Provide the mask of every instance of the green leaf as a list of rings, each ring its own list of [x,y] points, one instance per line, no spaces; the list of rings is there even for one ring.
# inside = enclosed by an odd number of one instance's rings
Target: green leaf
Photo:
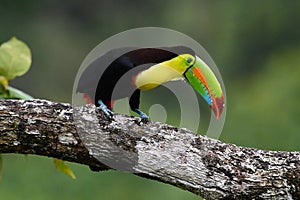
[[[5,90],[6,89],[8,85],[8,81],[4,76],[0,75],[0,82],[1,88],[2,86]]]
[[[0,182],[2,181],[3,169],[3,165],[2,156],[0,153]]]
[[[7,80],[11,80],[15,78],[16,76],[20,76],[24,74],[29,70],[31,63],[31,53],[29,47],[23,42],[14,37],[7,42],[3,43],[0,47],[0,75],[4,76]]]
[[[55,158],[53,160],[56,168],[58,171],[68,175],[73,179],[76,179],[76,177],[69,166],[65,164],[66,163],[62,160]]]
[[[7,86],[7,89],[9,93],[8,92],[8,97],[5,99],[16,99],[29,100],[33,99],[33,97],[17,89],[10,86]]]

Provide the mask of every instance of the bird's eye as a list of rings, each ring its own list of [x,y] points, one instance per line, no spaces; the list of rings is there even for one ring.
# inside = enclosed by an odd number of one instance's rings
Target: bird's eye
[[[193,58],[189,57],[186,59],[186,61],[189,65],[193,60]]]

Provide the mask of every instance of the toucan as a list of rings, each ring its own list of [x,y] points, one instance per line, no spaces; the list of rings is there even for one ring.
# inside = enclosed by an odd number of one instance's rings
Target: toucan
[[[147,115],[139,109],[140,101],[140,92],[150,90],[166,82],[174,80],[186,80],[204,99],[213,111],[217,120],[221,116],[224,106],[224,98],[222,89],[219,82],[213,72],[203,60],[196,56],[194,50],[185,46],[173,46],[171,47],[147,47],[143,48],[133,47],[124,47],[113,49],[103,54],[86,66],[79,79],[77,88],[77,92],[82,93],[86,103],[92,103],[101,108],[107,116],[112,116],[113,105],[115,100],[128,97],[131,110],[138,114],[143,119],[150,119]]]

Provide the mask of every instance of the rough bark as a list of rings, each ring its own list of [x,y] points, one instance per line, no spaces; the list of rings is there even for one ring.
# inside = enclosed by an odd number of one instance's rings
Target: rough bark
[[[300,152],[267,151],[241,147],[232,144],[228,144],[193,133],[186,129],[181,129],[157,122],[143,123],[137,118],[120,115],[114,115],[113,119],[109,119],[91,105],[80,107],[73,107],[69,104],[51,102],[43,100],[20,101],[16,100],[6,100],[0,102],[0,153],[7,153],[34,154],[58,158],[90,166],[94,170],[104,170],[113,168],[130,171],[140,176],[164,182],[192,192],[207,199],[300,199]]]

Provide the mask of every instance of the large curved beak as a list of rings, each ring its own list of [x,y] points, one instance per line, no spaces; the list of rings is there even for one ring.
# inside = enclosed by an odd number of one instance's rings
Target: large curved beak
[[[222,89],[219,82],[214,74],[211,70],[206,63],[196,56],[195,57],[195,61],[193,65],[189,68],[188,68],[184,74],[185,77],[193,88],[201,95],[210,106],[214,113],[216,118],[217,118],[218,120],[221,115],[224,108],[224,98],[223,94]]]

